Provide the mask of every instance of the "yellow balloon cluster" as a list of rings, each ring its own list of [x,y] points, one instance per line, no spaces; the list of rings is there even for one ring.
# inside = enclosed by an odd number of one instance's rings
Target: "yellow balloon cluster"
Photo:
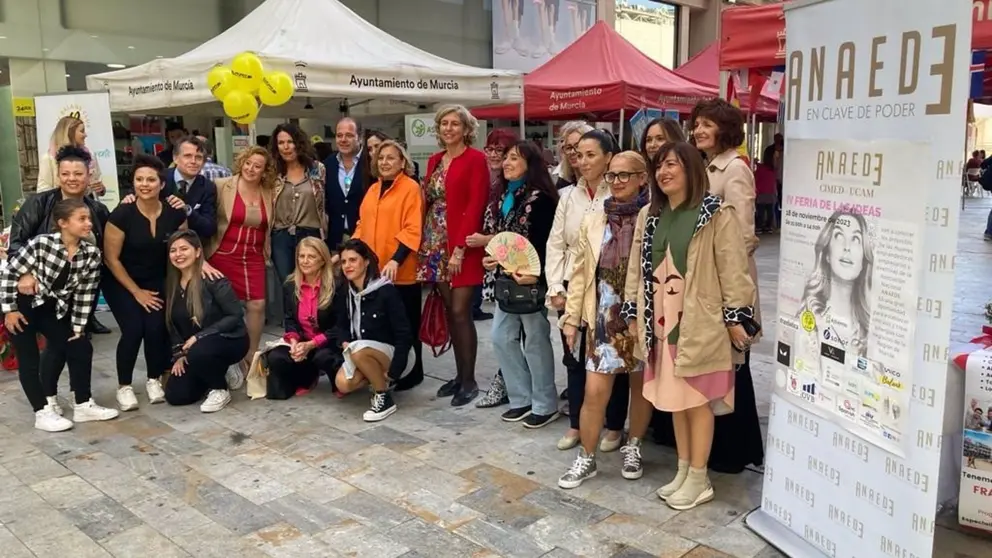
[[[294,94],[293,81],[287,73],[280,71],[265,72],[262,62],[256,54],[245,51],[234,58],[229,67],[218,65],[212,68],[207,75],[207,83],[212,95],[222,103],[225,114],[238,124],[249,124],[257,118],[261,104],[268,106],[279,106],[288,102]]]

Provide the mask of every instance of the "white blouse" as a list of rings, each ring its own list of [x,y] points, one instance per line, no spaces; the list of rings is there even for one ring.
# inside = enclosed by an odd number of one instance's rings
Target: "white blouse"
[[[581,177],[576,185],[563,188],[559,192],[559,199],[546,249],[545,274],[548,286],[548,297],[566,294],[564,284],[571,278],[578,253],[578,242],[581,225],[585,215],[596,212],[603,213],[605,199],[610,196],[610,190],[604,179],[596,189],[595,196],[590,198],[585,180]]]

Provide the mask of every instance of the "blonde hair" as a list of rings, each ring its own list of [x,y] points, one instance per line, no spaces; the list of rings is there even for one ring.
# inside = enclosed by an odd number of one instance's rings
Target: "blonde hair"
[[[585,121],[569,121],[562,125],[559,132],[558,143],[558,151],[561,168],[559,176],[570,183],[575,182],[574,172],[564,151],[564,146],[568,137],[574,133],[578,133],[582,135],[595,129]]]
[[[628,150],[617,154],[611,159],[610,165],[612,166],[613,162],[623,159],[629,160],[635,168],[636,172],[647,172],[647,164],[645,159],[639,152]]]
[[[55,156],[60,148],[67,145],[75,145],[73,137],[80,126],[84,124],[82,120],[73,116],[63,116],[57,123],[52,133],[49,144],[49,154]]]
[[[257,155],[263,156],[265,164],[260,181],[260,188],[271,190],[275,188],[278,180],[278,171],[275,163],[269,151],[265,148],[257,146],[251,146],[241,151],[236,157],[233,174],[240,175],[244,166],[250,157]]]
[[[297,261],[300,252],[303,248],[308,248],[316,252],[322,260],[322,267],[318,274],[320,285],[318,297],[318,308],[325,309],[329,307],[334,296],[335,288],[334,266],[331,261],[331,255],[324,241],[316,237],[305,237],[299,241],[295,254]],[[294,269],[287,280],[287,284],[292,284],[297,298],[302,297],[301,288],[304,283],[304,277],[295,264]]]
[[[453,113],[457,115],[462,123],[464,128],[464,134],[463,141],[466,146],[470,146],[476,141],[479,124],[478,120],[469,112],[467,108],[461,105],[444,105],[436,113],[434,119],[436,130],[440,130],[441,120],[446,116]],[[437,140],[438,144],[442,149],[446,147],[442,140],[439,132],[437,132]]]
[[[409,177],[413,177],[415,173],[414,167],[411,159],[406,149],[398,142],[391,139],[387,139],[380,144],[377,150],[377,159],[381,154],[383,149],[389,147],[394,148],[403,160],[403,165],[402,172],[406,174]],[[374,175],[381,178],[378,171],[378,161],[374,161],[373,168]]]

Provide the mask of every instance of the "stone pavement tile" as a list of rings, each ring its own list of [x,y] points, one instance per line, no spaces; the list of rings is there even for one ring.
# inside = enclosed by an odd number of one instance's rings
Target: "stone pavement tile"
[[[440,427],[435,423],[422,420],[411,413],[403,415],[401,419],[397,414],[397,419],[389,423],[390,428],[428,442],[435,442],[454,443],[458,441],[465,442],[468,437],[467,433],[474,428],[452,430],[451,428]],[[417,409],[418,416],[422,409]],[[360,435],[364,430],[355,433]],[[459,431],[463,436],[458,436]]]
[[[386,536],[400,544],[425,555],[437,558],[449,557],[453,558],[497,556],[488,552],[482,547],[466,539],[420,519],[415,518],[387,531]]]
[[[266,503],[265,507],[279,516],[283,522],[292,526],[307,535],[312,535],[325,530],[333,525],[340,524],[347,521],[351,521],[350,516],[343,512],[315,502],[302,496],[301,494],[294,493]]]
[[[169,538],[196,558],[229,558],[233,556],[240,558],[265,558],[266,554],[254,547],[251,540],[238,537],[216,523],[208,523],[208,524]]]
[[[766,542],[744,526],[743,521],[743,515],[724,528],[711,530],[707,535],[696,539],[700,543],[739,558],[751,558],[768,546]]]
[[[78,529],[91,538],[98,541],[111,537],[129,529],[144,524],[141,520],[117,502],[104,496],[99,498],[87,501],[65,509],[63,513]]]
[[[287,457],[300,461],[310,466],[335,476],[346,472],[354,468],[352,456],[339,453],[332,449],[331,445],[314,437],[315,435],[311,434],[301,438],[295,438],[291,444],[284,448],[279,448]]]
[[[461,472],[460,476],[480,486],[485,487],[493,486],[501,489],[501,495],[508,500],[517,500],[538,489],[542,486],[530,479],[488,464],[481,464]]]
[[[935,558],[986,558],[992,545],[992,541],[988,535],[982,535],[971,532],[966,532],[956,529],[949,529],[945,527],[937,527],[935,531],[935,544],[936,550],[934,554]]]
[[[486,457],[485,462],[492,465],[532,479],[548,488],[556,488],[558,479],[569,467],[541,454],[525,454],[507,449],[490,453]],[[553,447],[549,450],[557,452],[558,450]]]
[[[649,553],[634,547],[624,547],[621,551],[611,557],[612,558],[656,558],[657,555]],[[682,556],[678,554],[674,556]]]
[[[262,432],[252,435],[253,440],[269,448],[280,452],[286,455],[286,449],[295,444],[302,439],[321,430],[326,427],[307,420],[294,420],[291,427],[284,425],[274,425],[270,428]]]
[[[458,503],[473,509],[485,515],[488,520],[511,529],[522,529],[547,516],[548,512],[534,505],[524,502],[519,499],[512,499],[505,496],[504,489],[497,486],[486,486],[476,491],[458,499]]]
[[[522,502],[532,505],[547,512],[549,515],[564,518],[575,524],[590,524],[597,523],[613,514],[613,511],[570,495],[559,489],[553,489],[541,488],[530,493],[522,498]]]
[[[3,493],[4,499],[0,501],[0,522],[18,538],[26,542],[29,538],[42,537],[60,531],[65,531],[73,528],[72,523],[58,510],[43,500],[31,490],[25,487],[19,487]]]
[[[789,558],[775,548],[771,546],[766,545],[761,551],[754,555],[754,558]],[[936,558],[945,558],[938,554],[937,553]]]
[[[612,540],[594,530],[587,524],[574,522],[563,516],[548,516],[526,527],[523,531],[541,544],[551,546],[558,546],[575,554],[587,558],[608,558],[623,550],[624,544]]]
[[[177,536],[212,523],[211,519],[179,498],[165,494],[140,501],[125,504],[128,510],[168,538],[173,539]]]
[[[245,539],[257,549],[274,558],[326,558],[337,555],[327,544],[302,532],[292,525],[283,523],[261,529]]]
[[[454,430],[471,428],[479,423],[478,419],[473,415],[475,409],[466,407],[461,409],[453,409],[446,398],[444,401],[435,402],[433,406],[418,410],[417,416],[420,420],[438,427]]]
[[[213,477],[220,477],[234,474],[244,469],[244,466],[234,457],[222,453],[218,450],[213,448],[208,447],[200,451],[181,456],[177,459],[186,466],[206,476]]]
[[[367,429],[356,434],[356,436],[370,444],[376,444],[381,445],[393,451],[404,452],[414,449],[427,443],[427,441],[412,435],[396,430],[385,425],[381,425]]]
[[[5,465],[9,462],[39,454],[39,449],[32,444],[25,441],[19,438],[5,441],[0,451],[0,465]]]
[[[670,533],[666,533],[640,521],[632,516],[615,514],[592,526],[592,530],[612,540],[628,546],[627,552],[637,551],[661,558],[678,558],[697,545],[697,543]]]
[[[700,545],[695,548],[684,555],[680,558],[737,558],[735,557],[706,546],[704,545]]]
[[[346,556],[350,558],[394,558],[400,556],[406,556],[410,550],[405,546],[394,541],[386,536],[385,532],[376,527],[362,524],[357,521],[352,520],[335,525],[315,537],[324,542],[336,552],[342,556]]]
[[[74,475],[59,477],[39,482],[31,485],[31,489],[54,507],[61,509],[67,508],[103,497],[103,493],[96,488],[79,477]]]
[[[355,434],[343,431],[335,427],[328,427],[310,435],[310,436],[324,444],[330,449],[340,454],[348,455],[368,449],[376,443]]]
[[[358,489],[351,485],[310,467],[306,467],[281,478],[282,483],[308,499],[320,504],[325,504],[356,492]]]
[[[407,511],[391,503],[361,491],[357,491],[325,504],[332,509],[342,511],[353,519],[365,525],[372,526],[383,529],[397,525],[412,519],[414,516]]]
[[[147,479],[139,477],[134,472],[111,479],[95,479],[91,481],[92,485],[106,495],[123,504],[140,501],[165,494],[164,490],[152,482],[158,477],[151,475]]]
[[[4,558],[34,558],[34,554],[6,528],[0,526],[0,549],[2,549]]]
[[[255,504],[214,481],[194,471],[189,471],[184,475],[160,478],[154,482],[174,496],[179,497],[211,519],[238,534],[247,534],[276,523],[280,520],[277,515],[266,508]]]
[[[291,459],[274,450],[264,446],[260,446],[234,456],[237,460],[253,470],[257,471],[275,478],[283,479],[292,475],[301,470],[308,468],[307,464],[297,459]]]
[[[710,535],[712,531],[722,529],[744,514],[733,506],[721,500],[718,492],[716,499],[706,504],[690,510],[679,513],[661,525],[660,530],[694,540],[698,542]]]
[[[218,425],[215,428],[207,429],[191,434],[195,439],[227,455],[235,455],[259,446],[260,444],[245,433]]]
[[[546,554],[545,554],[540,558],[578,558],[578,556],[567,550],[560,547],[556,547]]]
[[[397,501],[421,484],[420,482],[410,483],[416,478],[412,473],[391,471],[387,468],[381,468],[376,466],[362,467],[352,473],[346,472],[335,477],[367,493],[388,501]]]
[[[414,487],[426,487],[432,492],[448,500],[455,500],[479,488],[478,484],[471,482],[460,476],[428,466],[420,466],[404,475],[406,481]]]
[[[481,518],[469,522],[456,529],[454,532],[478,545],[489,549],[503,556],[511,556],[515,558],[536,558],[544,555],[553,548],[548,545],[539,543],[519,530],[509,528],[500,522],[491,522]]]
[[[48,433],[38,432],[38,437],[30,436],[31,443],[39,450],[59,462],[63,464],[70,459],[93,452],[94,450],[91,443],[76,436],[71,430],[63,433]]]
[[[69,470],[59,462],[40,452],[36,452],[4,463],[4,468],[17,478],[20,482],[30,485],[38,482],[71,474]]]
[[[75,558],[112,558],[109,553],[92,539],[77,528],[71,528],[51,532],[44,535],[21,540],[38,558],[60,558],[68,556]]]
[[[603,486],[588,494],[584,499],[587,501],[618,513],[634,517],[640,522],[653,526],[659,526],[674,517],[678,512],[670,508],[651,491],[648,496],[638,496],[621,490],[617,490],[611,486]],[[638,480],[634,482],[625,481],[629,484],[637,484]],[[598,476],[593,482],[599,481]]]
[[[136,558],[140,557],[159,558],[191,558],[191,555],[159,533],[149,525],[143,524],[122,532],[101,542],[102,546],[117,558]]]
[[[434,524],[448,530],[454,530],[480,516],[479,512],[455,502],[450,498],[444,497],[426,489],[421,488],[411,491],[399,499],[394,501],[400,507],[412,513],[426,522]],[[425,483],[424,486],[433,487],[430,483]]]
[[[146,440],[164,453],[176,457],[180,457],[203,451],[207,449],[207,445],[195,439],[186,433],[177,430],[173,430],[167,433],[151,437]]]
[[[140,440],[147,440],[174,432],[172,427],[148,415],[141,413],[125,413],[118,419],[107,423],[111,425],[120,433],[133,437]]]
[[[76,456],[65,461],[65,466],[75,474],[92,483],[98,480],[111,480],[129,476],[133,476],[133,472],[117,460],[102,452],[95,452]]]
[[[479,442],[468,444],[460,443],[456,444],[444,440],[440,441],[432,441],[406,452],[405,455],[415,458],[433,467],[455,474],[460,474],[466,470],[485,463],[486,455],[490,450],[491,446],[487,443]]]
[[[263,504],[293,493],[292,489],[285,486],[271,477],[258,471],[247,468],[243,469],[235,473],[217,478],[217,482],[237,494],[256,504]]]

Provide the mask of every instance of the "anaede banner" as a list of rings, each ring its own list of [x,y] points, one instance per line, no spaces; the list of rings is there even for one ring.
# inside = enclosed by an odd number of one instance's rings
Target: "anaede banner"
[[[786,5],[784,199],[777,323],[765,325],[776,334],[775,388],[770,408],[766,465],[761,509],[748,517],[747,524],[790,557],[924,558],[932,555],[937,508],[956,496],[959,474],[962,401],[947,398],[950,384],[961,377],[947,375],[962,158],[966,119],[971,27],[970,4],[937,0],[796,0]]]

